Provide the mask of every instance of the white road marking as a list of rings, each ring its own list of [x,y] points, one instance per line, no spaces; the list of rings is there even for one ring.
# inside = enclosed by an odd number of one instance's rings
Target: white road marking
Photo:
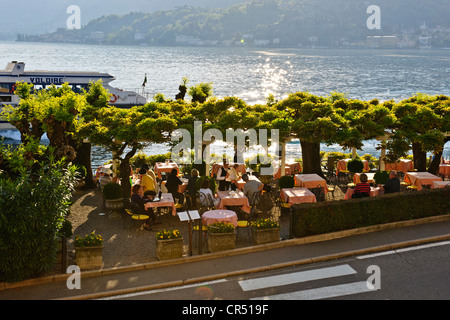
[[[411,251],[429,248],[439,246],[446,245],[450,244],[450,241],[443,241],[445,242],[440,242],[423,245],[406,248],[399,249],[395,250],[391,250],[383,252],[371,254],[356,257],[358,258],[356,259],[366,259],[375,257],[380,256],[393,254],[398,253]]]
[[[356,271],[348,265],[339,266],[319,269],[318,269],[285,274],[254,279],[244,280],[238,282],[243,290],[244,291],[256,290],[271,287],[281,286],[290,284],[303,282],[334,277],[356,274]]]

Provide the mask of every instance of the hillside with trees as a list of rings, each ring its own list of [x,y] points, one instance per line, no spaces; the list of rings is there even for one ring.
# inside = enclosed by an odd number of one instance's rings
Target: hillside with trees
[[[361,44],[369,36],[396,36],[399,41],[418,41],[420,37],[430,39],[428,44],[438,47],[450,47],[450,21],[448,17],[450,10],[450,3],[446,0],[423,1],[419,0],[379,0],[377,4],[381,11],[381,29],[368,29],[366,22],[371,15],[366,11],[371,3],[367,1],[352,0],[255,0],[244,3],[233,5],[227,8],[203,8],[188,6],[178,7],[172,10],[149,13],[133,12],[123,15],[107,15],[91,21],[79,30],[58,29],[55,33],[38,36],[19,35],[18,40],[29,41],[44,41],[112,44],[121,45],[259,45],[287,47],[308,46],[340,46],[344,44]]]

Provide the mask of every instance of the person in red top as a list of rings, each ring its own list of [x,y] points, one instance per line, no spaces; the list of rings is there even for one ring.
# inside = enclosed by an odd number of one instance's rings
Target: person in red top
[[[367,175],[363,173],[363,174],[360,175],[360,180],[361,182],[355,185],[354,192],[353,191],[352,198],[370,197],[370,185],[371,184],[367,183],[368,179]]]

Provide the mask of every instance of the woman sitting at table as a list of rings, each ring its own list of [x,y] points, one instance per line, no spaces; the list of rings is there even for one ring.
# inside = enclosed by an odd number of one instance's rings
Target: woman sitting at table
[[[181,180],[177,177],[178,172],[176,168],[172,169],[167,179],[165,186],[167,189],[169,193],[171,193],[174,199],[178,199],[180,201],[177,203],[183,204],[184,200],[184,196],[183,194],[178,192],[178,187],[183,184]]]
[[[215,198],[210,188],[210,181],[206,179],[202,183],[200,190],[199,188],[200,198],[200,205],[203,206],[210,206],[211,204],[209,200],[210,199],[212,200],[214,207],[218,207],[220,200],[217,198]]]
[[[352,198],[370,197],[370,185],[371,184],[367,183],[368,179],[367,175],[364,173],[363,172],[360,176],[360,180],[361,182],[355,185],[354,192],[353,191]]]
[[[194,168],[191,172],[191,178],[189,178],[187,186],[185,191],[187,196],[186,198],[187,204],[189,209],[193,207],[194,206],[196,202],[196,198],[197,190],[196,183],[198,179],[199,172],[195,169]]]

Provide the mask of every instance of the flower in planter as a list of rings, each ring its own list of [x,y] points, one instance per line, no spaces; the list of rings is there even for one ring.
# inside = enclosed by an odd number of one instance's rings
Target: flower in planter
[[[168,230],[164,229],[155,234],[157,235],[155,236],[157,240],[164,240],[175,239],[179,239],[181,238],[181,234],[179,230]]]
[[[234,232],[235,228],[234,225],[228,223],[222,222],[217,222],[208,226],[208,230],[212,233],[230,233]]]
[[[280,228],[279,223],[269,218],[265,219],[259,219],[257,220],[252,222],[251,225],[254,229],[260,230],[271,229]]]
[[[103,239],[101,235],[96,235],[95,232],[90,233],[92,234],[86,235],[84,236],[86,237],[82,237],[78,235],[75,238],[75,247],[89,247],[102,246],[103,244]]]

